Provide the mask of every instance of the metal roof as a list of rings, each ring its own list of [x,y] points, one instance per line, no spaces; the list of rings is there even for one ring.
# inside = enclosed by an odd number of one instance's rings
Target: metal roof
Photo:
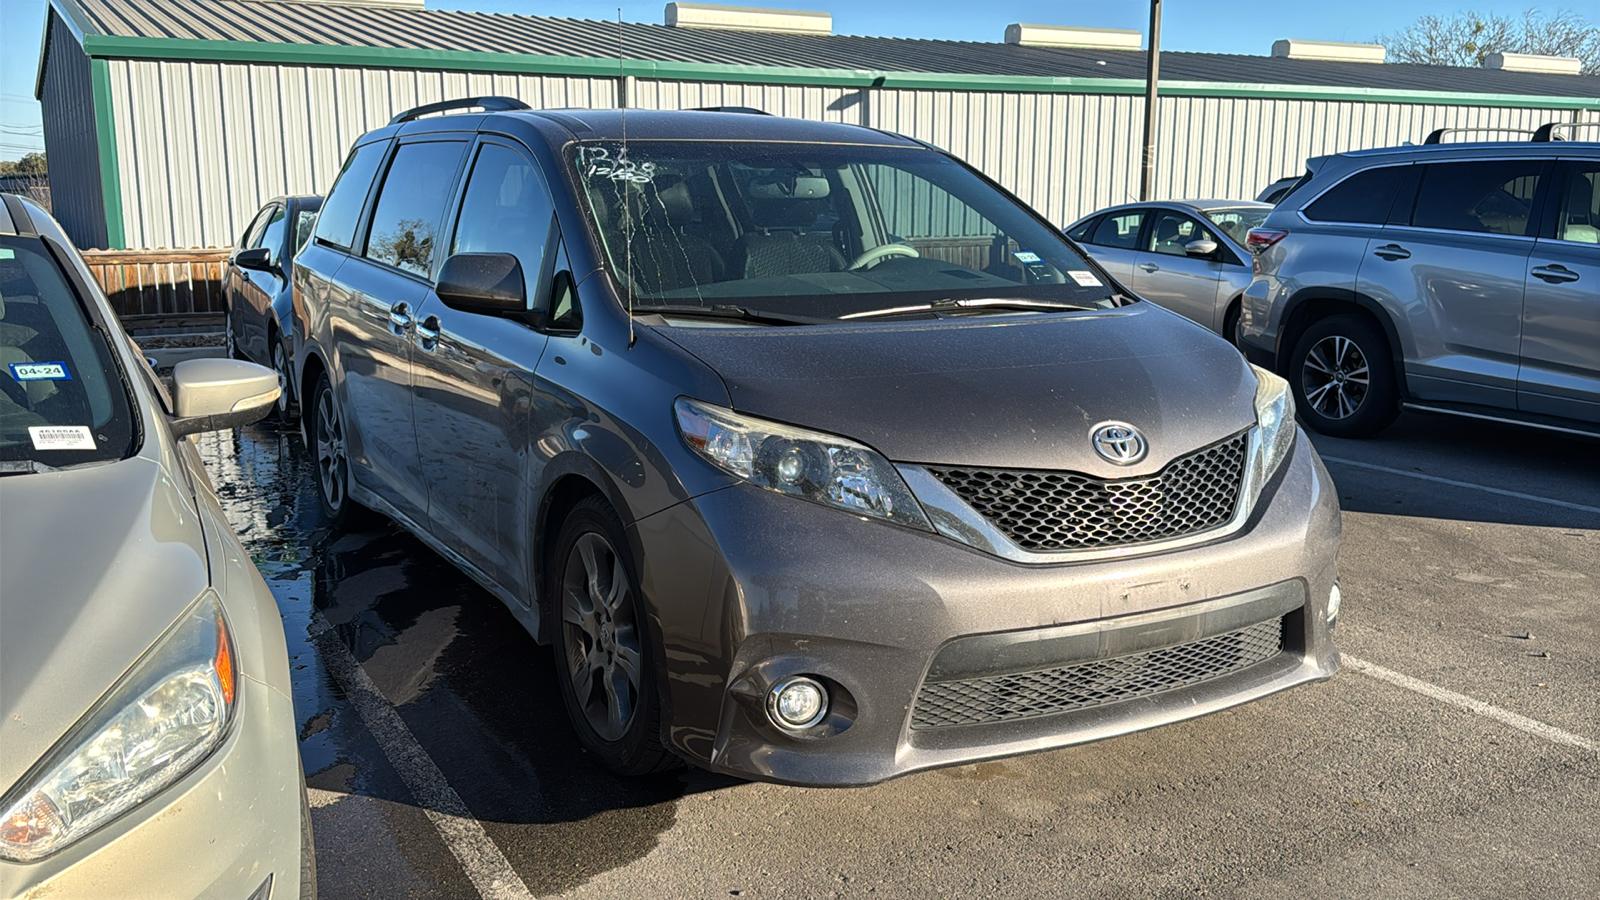
[[[626,59],[717,66],[903,73],[956,76],[1133,80],[1145,77],[1144,51],[1045,48],[986,42],[724,31],[507,14],[240,0],[50,0],[83,35],[103,38],[91,55],[115,57],[119,39],[240,42],[227,58],[248,61],[248,44],[531,56],[616,60],[620,53]],[[1162,52],[1162,81],[1238,85],[1282,85],[1375,91],[1410,91],[1585,98],[1600,98],[1600,77],[1525,73],[1476,68],[1336,62],[1225,54]],[[396,54],[393,67],[406,68],[406,53]]]

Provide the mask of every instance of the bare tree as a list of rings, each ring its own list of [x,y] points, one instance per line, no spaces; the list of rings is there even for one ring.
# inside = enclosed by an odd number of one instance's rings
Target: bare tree
[[[1403,30],[1373,38],[1387,48],[1389,59],[1394,62],[1476,67],[1491,53],[1522,53],[1579,58],[1585,75],[1600,74],[1600,28],[1570,10],[1547,15],[1530,8],[1519,17],[1464,11],[1448,16],[1425,15]]]

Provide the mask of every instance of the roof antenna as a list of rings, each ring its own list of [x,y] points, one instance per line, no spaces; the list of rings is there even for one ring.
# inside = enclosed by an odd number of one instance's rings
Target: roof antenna
[[[626,297],[628,324],[628,349],[633,348],[635,341],[633,314],[634,292],[631,270],[632,256],[632,233],[631,194],[626,180],[612,182],[622,185],[623,203]],[[626,111],[629,103],[628,88],[626,78],[622,10],[620,5],[617,9],[619,75],[618,90],[619,104],[621,111],[621,124],[622,144],[620,165],[627,165]]]

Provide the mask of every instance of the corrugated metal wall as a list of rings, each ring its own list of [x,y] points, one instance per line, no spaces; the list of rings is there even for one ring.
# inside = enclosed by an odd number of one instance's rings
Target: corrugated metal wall
[[[87,249],[107,246],[107,225],[101,179],[90,62],[68,28],[52,13],[47,46],[47,58],[40,100],[48,114],[43,117],[43,131],[49,165],[52,213],[76,245]]]
[[[261,202],[277,194],[321,192],[330,184],[351,141],[401,109],[445,98],[491,94],[515,95],[536,108],[616,106],[619,90],[617,79],[188,62],[110,61],[126,238],[129,248],[231,245]],[[927,140],[966,159],[1062,225],[1098,208],[1137,199],[1143,99],[1137,96],[902,90],[677,82],[629,78],[623,87],[636,107],[669,109],[724,105],[752,106],[779,115],[870,125]],[[1301,171],[1307,156],[1421,140],[1433,128],[1494,125],[1527,128],[1574,115],[1545,110],[1274,99],[1168,97],[1162,100],[1157,191],[1160,197],[1252,197],[1271,180]]]

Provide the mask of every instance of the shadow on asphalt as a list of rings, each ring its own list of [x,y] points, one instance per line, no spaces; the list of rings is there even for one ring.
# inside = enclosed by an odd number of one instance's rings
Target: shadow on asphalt
[[[1344,511],[1555,528],[1600,529],[1600,513],[1559,504],[1563,503],[1600,509],[1600,441],[1468,419],[1408,412],[1382,433],[1364,440],[1344,440],[1313,434],[1314,441],[1336,483]],[[1366,468],[1376,466],[1559,501],[1551,503]]]
[[[266,423],[228,433],[202,435],[199,448],[230,520],[278,600],[288,638],[302,755],[309,787],[339,795],[357,794],[408,806],[416,802],[388,764],[324,664],[312,635],[315,609],[399,713],[411,732],[535,892],[559,890],[645,855],[673,822],[676,800],[686,794],[720,789],[740,782],[693,769],[644,778],[617,778],[590,762],[574,737],[557,689],[550,648],[539,646],[497,600],[397,525],[381,519],[365,530],[342,533],[330,530],[317,502],[310,460],[296,432]],[[524,826],[552,826],[547,833]]]

